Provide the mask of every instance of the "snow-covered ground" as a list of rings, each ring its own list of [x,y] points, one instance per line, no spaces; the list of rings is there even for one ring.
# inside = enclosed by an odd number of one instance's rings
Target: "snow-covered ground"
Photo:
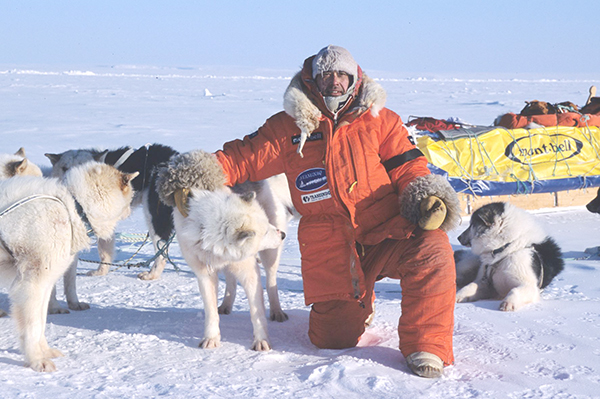
[[[97,265],[81,260],[77,284],[81,300],[91,303],[91,310],[48,316],[47,336],[50,343],[66,355],[56,361],[58,372],[43,375],[24,367],[9,317],[0,319],[0,398],[94,398],[133,397],[222,398],[238,397],[293,398],[585,398],[600,397],[600,260],[585,259],[584,249],[600,245],[600,217],[580,208],[538,210],[533,214],[562,247],[567,267],[544,292],[542,301],[514,313],[498,312],[499,300],[456,305],[455,365],[447,368],[444,377],[433,381],[412,376],[398,350],[397,321],[400,314],[401,291],[397,281],[387,280],[377,283],[376,320],[357,348],[342,350],[319,350],[310,344],[307,334],[309,308],[304,305],[295,222],[286,240],[279,278],[281,302],[291,319],[283,323],[268,323],[273,350],[265,354],[250,351],[252,335],[246,298],[241,288],[232,314],[221,318],[222,346],[212,351],[197,348],[203,329],[203,307],[195,279],[182,258],[176,241],[169,252],[179,271],[169,265],[159,281],[137,280],[138,267],[121,268],[104,277],[83,276]],[[0,152],[11,153],[24,146],[30,159],[41,166],[50,166],[43,154],[78,148],[114,148],[128,144],[135,147],[154,142],[169,145],[182,152],[198,148],[213,152],[226,141],[255,131],[267,117],[282,109],[282,95],[294,71],[204,68],[160,68],[125,66],[76,68],[0,66]],[[372,72],[388,92],[388,105],[406,120],[411,116],[458,117],[472,124],[490,125],[500,113],[519,111],[527,100],[586,102],[589,86],[600,82],[579,76],[412,76]],[[118,262],[130,258],[141,244],[125,240],[147,232],[141,210],[119,225]],[[147,244],[131,262],[142,262],[153,256],[151,246]],[[450,234],[453,246],[460,248],[456,237],[468,224],[467,217],[460,228]],[[5,289],[0,292],[0,308],[9,308]],[[98,259],[94,249],[81,258]]]

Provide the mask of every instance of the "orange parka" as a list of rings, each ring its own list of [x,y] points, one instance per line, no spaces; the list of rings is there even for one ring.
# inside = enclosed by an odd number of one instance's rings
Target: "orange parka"
[[[230,186],[248,180],[257,181],[282,173],[286,174],[294,206],[301,215],[298,234],[302,260],[302,272],[306,304],[335,299],[360,301],[365,293],[364,278],[357,254],[357,246],[377,244],[388,238],[407,239],[417,226],[400,215],[399,196],[408,184],[418,177],[430,174],[426,159],[411,141],[400,117],[384,106],[386,94],[380,85],[367,77],[359,68],[353,96],[337,117],[327,109],[312,77],[312,57],[305,61],[302,71],[293,78],[284,96],[284,111],[272,116],[258,131],[238,140],[227,143],[215,154],[222,165]]]

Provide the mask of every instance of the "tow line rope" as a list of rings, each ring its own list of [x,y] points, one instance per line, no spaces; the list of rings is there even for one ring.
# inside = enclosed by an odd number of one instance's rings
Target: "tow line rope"
[[[174,268],[177,272],[181,270],[170,258],[168,250],[175,237],[175,232],[166,240],[159,240],[157,243],[157,250],[151,258],[143,262],[129,263],[133,258],[135,258],[148,241],[149,237],[149,233],[147,233],[140,246],[132,256],[123,262],[119,263],[104,262],[79,258],[80,261],[91,263],[102,264],[117,267],[110,272],[118,270],[123,267],[127,267],[129,269],[133,267],[150,267],[150,264],[156,260],[159,256],[163,256]],[[132,241],[129,239],[130,242],[140,242],[138,241]]]

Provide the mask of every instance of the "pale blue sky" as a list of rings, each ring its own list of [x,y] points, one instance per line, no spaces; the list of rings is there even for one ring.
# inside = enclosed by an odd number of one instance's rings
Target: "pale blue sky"
[[[348,47],[364,70],[419,73],[440,72],[485,72],[562,74],[567,73],[600,73],[600,54],[598,40],[600,33],[600,0],[543,1],[485,0],[348,1],[326,0],[267,1],[137,0],[3,0],[0,6],[0,65],[110,65],[133,64],[183,67],[214,66],[242,66],[297,70],[304,59],[329,43]]]

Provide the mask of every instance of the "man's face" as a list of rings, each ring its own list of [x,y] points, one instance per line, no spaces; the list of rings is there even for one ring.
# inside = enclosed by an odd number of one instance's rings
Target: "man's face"
[[[331,97],[340,96],[345,94],[349,86],[350,81],[350,77],[346,72],[336,71],[329,71],[316,75],[316,83],[319,90],[323,96],[333,96]]]

